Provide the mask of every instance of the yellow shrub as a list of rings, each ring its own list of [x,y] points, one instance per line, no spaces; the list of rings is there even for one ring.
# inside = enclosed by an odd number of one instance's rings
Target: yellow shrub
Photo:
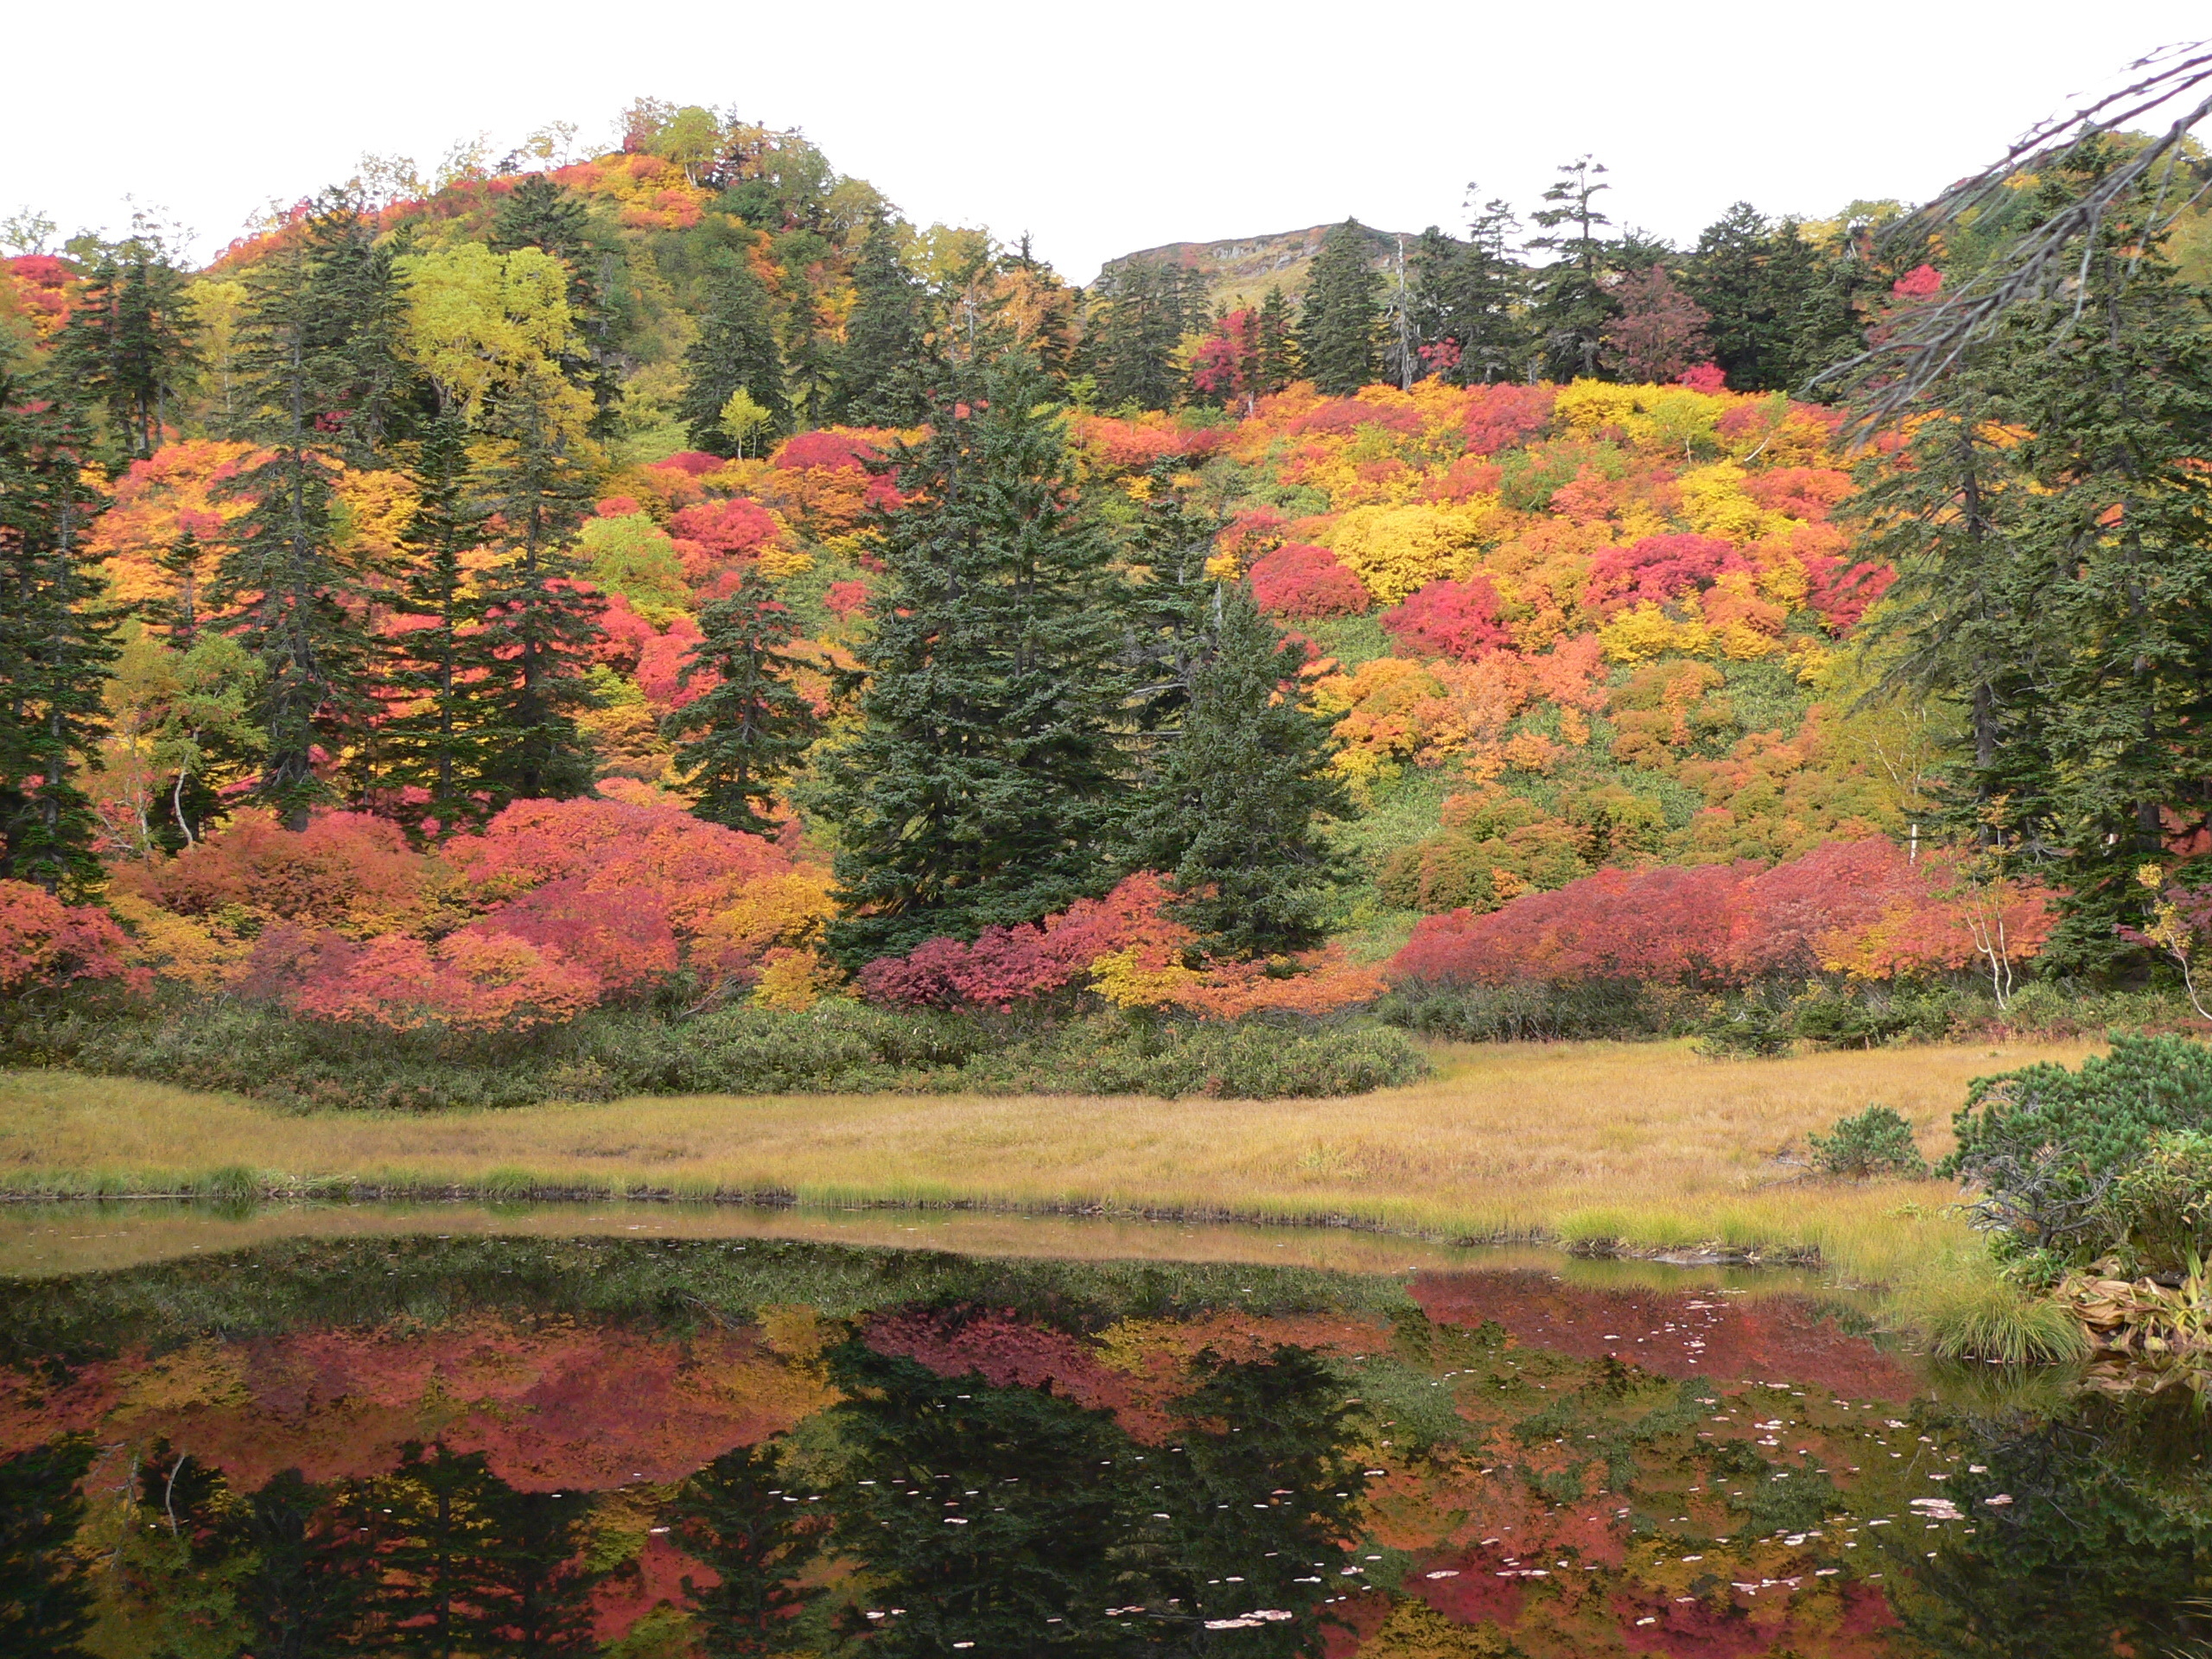
[[[822,996],[841,983],[843,976],[836,965],[811,949],[777,947],[767,951],[763,957],[752,994],[753,1003],[769,1009],[802,1013],[814,1007]]]
[[[1200,975],[1173,960],[1163,960],[1135,945],[1095,958],[1090,965],[1095,990],[1118,1008],[1165,1007],[1176,1001],[1180,992],[1198,982]]]
[[[1343,514],[1325,533],[1327,545],[1382,604],[1395,603],[1433,580],[1464,577],[1478,559],[1486,531],[1497,515],[1497,497],[1483,494],[1461,504],[1356,508]]]
[[[1554,406],[1554,419],[1560,425],[1578,434],[1586,434],[1608,425],[1624,426],[1638,410],[1640,388],[1580,378],[1559,391]]]
[[[1741,490],[1745,470],[1732,463],[1720,462],[1685,473],[1680,480],[1684,523],[1693,531],[1742,543],[1767,535],[1786,533],[1791,523],[1783,515],[1763,510]]]
[[[107,906],[132,937],[132,964],[151,968],[159,978],[181,982],[198,991],[219,989],[251,949],[251,943],[218,922],[207,924],[163,910],[142,895],[118,888],[108,894]]]
[[[1654,603],[1647,601],[1618,613],[1605,625],[1599,635],[1601,650],[1608,660],[1633,664],[1668,654],[1703,655],[1712,649],[1713,639],[1700,620],[1675,620]]]

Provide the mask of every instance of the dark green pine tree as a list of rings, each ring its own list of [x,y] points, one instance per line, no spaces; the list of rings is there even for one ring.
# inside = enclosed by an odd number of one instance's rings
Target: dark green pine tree
[[[1093,290],[1092,313],[1084,343],[1088,370],[1095,378],[1099,401],[1107,406],[1164,410],[1174,408],[1183,391],[1175,354],[1186,330],[1204,324],[1203,301],[1180,266],[1152,260],[1124,262],[1102,276]]]
[[[792,416],[783,364],[766,290],[741,252],[732,255],[711,281],[699,334],[686,355],[687,381],[678,410],[693,442],[703,450],[727,456],[738,454],[741,435],[726,432],[721,412],[734,394],[742,391],[768,416],[768,430],[776,435],[790,430]]]
[[[560,261],[568,272],[568,300],[582,350],[573,356],[563,353],[562,365],[570,380],[589,392],[594,404],[594,431],[601,432],[608,425],[621,393],[620,346],[624,321],[620,302],[622,258],[619,242],[595,232],[588,207],[580,196],[543,173],[525,176],[501,203],[487,240],[493,250],[503,252],[533,247]]]
[[[928,416],[927,382],[933,371],[928,340],[926,293],[899,258],[896,233],[880,213],[872,217],[852,271],[855,299],[836,366],[834,408],[836,419],[851,424],[906,427],[921,423]]]
[[[1556,381],[1598,374],[1606,327],[1620,310],[1605,286],[1614,245],[1599,233],[1611,222],[1595,205],[1596,196],[1611,187],[1599,181],[1607,169],[1586,155],[1562,166],[1542,197],[1548,206],[1533,213],[1532,220],[1547,233],[1528,244],[1531,248],[1552,252],[1554,260],[1536,272],[1529,321],[1535,334],[1544,373]]]
[[[142,219],[130,237],[99,249],[56,344],[60,371],[83,402],[105,410],[110,448],[124,461],[144,458],[157,450],[181,391],[198,365],[185,292],[189,276],[170,257],[159,236]]]
[[[1291,308],[1280,286],[1270,286],[1263,298],[1258,314],[1255,390],[1263,395],[1279,391],[1300,378],[1304,372]]]
[[[1125,599],[1133,626],[1125,654],[1135,679],[1128,721],[1140,735],[1140,755],[1151,734],[1173,731],[1186,712],[1198,673],[1211,651],[1216,582],[1206,570],[1226,520],[1201,506],[1190,486],[1176,482],[1183,466],[1173,459],[1159,461],[1147,470],[1151,488],[1136,505],[1136,520],[1125,539],[1124,562],[1136,577]]]
[[[486,782],[496,749],[496,732],[487,727],[483,691],[500,670],[486,626],[484,598],[462,560],[486,537],[486,515],[474,496],[465,423],[450,414],[430,422],[410,472],[417,499],[403,537],[404,573],[388,603],[394,617],[410,624],[388,639],[380,696],[395,709],[379,725],[376,748],[385,791],[420,788],[429,797],[421,814],[436,820],[442,834],[481,817],[488,804]]]
[[[395,264],[404,244],[384,237],[354,200],[335,190],[326,192],[307,225],[302,252],[308,290],[307,367],[312,377],[317,427],[330,451],[352,466],[366,468],[391,467],[418,415],[429,405],[426,385],[403,353],[408,296]]]
[[[681,740],[674,758],[698,816],[729,828],[766,836],[776,833],[779,822],[768,813],[794,764],[822,731],[813,707],[791,683],[794,660],[780,650],[798,634],[796,619],[765,576],[750,565],[741,572],[735,591],[705,604],[700,612],[701,643],[679,673],[678,684],[686,687],[702,674],[714,677],[709,690],[692,702],[672,711],[664,722],[664,734]]]
[[[579,586],[580,563],[567,548],[589,504],[592,479],[578,457],[566,404],[578,394],[550,370],[521,375],[487,402],[481,423],[486,442],[475,483],[479,499],[494,516],[494,542],[505,556],[480,578],[488,668],[476,702],[483,722],[484,759],[479,779],[490,811],[515,798],[568,798],[588,792],[595,777],[594,753],[576,716],[598,704],[589,677],[592,646],[604,635],[599,621],[605,601]]]
[[[1796,327],[1817,277],[1815,254],[1792,220],[1771,225],[1748,202],[1738,202],[1719,220],[1706,229],[1682,270],[1681,287],[1708,315],[1705,333],[1730,387],[1740,391],[1788,391],[1801,378]]]
[[[334,448],[347,417],[324,401],[329,388],[346,377],[327,361],[327,289],[308,251],[293,248],[265,258],[246,276],[249,296],[238,355],[245,389],[243,432],[262,446],[261,457],[232,485],[248,505],[216,569],[209,606],[254,658],[260,672],[255,719],[265,736],[264,768],[255,792],[295,828],[304,828],[311,805],[332,793],[317,766],[349,748],[373,711],[366,678],[368,644],[355,601],[367,573],[340,552],[334,514]]]
[[[773,1446],[740,1446],[721,1455],[683,1482],[671,1504],[676,1534],[685,1553],[716,1574],[716,1584],[702,1587],[687,1576],[681,1583],[705,1652],[714,1659],[735,1659],[795,1650],[812,1644],[794,1616],[823,1593],[823,1586],[801,1583],[800,1577],[815,1560],[831,1517],[817,1506],[785,1504],[778,1458]]]
[[[1245,584],[1217,587],[1209,651],[1192,677],[1187,711],[1131,824],[1132,863],[1172,874],[1179,916],[1200,933],[1208,950],[1217,955],[1247,957],[1310,949],[1325,935],[1321,910],[1330,891],[1343,877],[1342,861],[1319,832],[1322,822],[1352,816],[1344,782],[1329,768],[1334,751],[1330,726],[1314,714],[1296,676],[1303,658],[1259,612]]]
[[[1381,361],[1382,277],[1371,266],[1368,234],[1357,220],[1349,219],[1329,231],[1315,259],[1303,306],[1299,341],[1304,365],[1318,390],[1330,396],[1347,396],[1375,380]]]
[[[849,963],[906,950],[935,935],[971,938],[987,926],[1030,921],[1109,887],[1114,873],[1103,850],[1118,810],[1120,764],[1114,730],[1123,697],[1122,597],[1110,570],[1110,547],[1079,511],[1062,427],[1034,362],[1012,355],[982,371],[963,372],[924,442],[897,453],[897,480],[912,504],[877,520],[887,575],[874,608],[877,630],[859,652],[867,677],[860,731],[830,762],[821,798],[842,836],[835,868],[849,914],[833,927],[834,946]]]
[[[102,694],[107,667],[115,658],[116,612],[102,601],[102,580],[83,552],[82,535],[94,501],[82,469],[91,439],[90,424],[62,386],[34,390],[0,376],[0,875],[75,895],[98,887],[104,876],[92,849],[100,830],[97,817],[72,776],[74,767],[92,757],[105,728]]]
[[[1509,251],[1518,226],[1506,202],[1493,199],[1472,220],[1467,242],[1456,242],[1432,226],[1408,253],[1413,289],[1411,313],[1416,344],[1431,347],[1451,342],[1439,376],[1453,385],[1470,385],[1519,378],[1525,371],[1533,345],[1522,315],[1527,273]]]

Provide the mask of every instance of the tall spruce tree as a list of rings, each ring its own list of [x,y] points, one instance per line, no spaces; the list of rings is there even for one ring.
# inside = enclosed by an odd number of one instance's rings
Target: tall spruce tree
[[[905,427],[920,423],[930,410],[925,388],[928,369],[927,294],[901,261],[892,222],[880,212],[871,217],[853,268],[854,303],[837,361],[834,405],[838,420],[855,424]]]
[[[1185,331],[1204,325],[1203,284],[1198,274],[1173,263],[1148,259],[1123,262],[1103,275],[1094,287],[1091,320],[1085,339],[1087,366],[1096,381],[1100,402],[1109,406],[1163,410],[1175,408],[1183,390],[1175,355]]]
[[[1719,220],[1706,229],[1681,271],[1681,286],[1707,315],[1706,334],[1730,387],[1745,391],[1788,391],[1804,378],[1797,339],[1798,324],[1818,278],[1816,254],[1793,220],[1771,225],[1749,202],[1738,202]]]
[[[780,349],[766,289],[741,253],[731,256],[709,283],[707,308],[697,339],[685,356],[687,379],[678,410],[693,442],[704,450],[726,456],[738,454],[740,436],[723,429],[722,411],[733,396],[741,391],[769,415],[771,429],[779,435],[790,429],[792,414]]]
[[[102,582],[84,551],[83,534],[97,501],[84,473],[91,426],[64,386],[32,388],[0,376],[0,876],[75,894],[98,887],[103,877],[92,849],[100,824],[72,773],[95,753],[105,726],[103,693],[107,668],[115,658],[115,613],[102,601]]]
[[[1349,219],[1329,231],[1315,259],[1303,308],[1298,341],[1304,365],[1318,390],[1331,396],[1347,396],[1375,379],[1381,359],[1382,278],[1371,265],[1366,231],[1356,219]]]
[[[621,393],[620,333],[623,320],[620,303],[621,258],[619,244],[595,233],[588,207],[581,197],[544,174],[532,174],[523,179],[501,203],[486,241],[495,251],[506,252],[526,246],[537,249],[561,261],[569,275],[567,300],[576,327],[576,338],[560,359],[565,373],[593,397],[594,432],[607,427]]]
[[[1322,908],[1331,889],[1344,878],[1343,862],[1319,832],[1321,822],[1352,816],[1344,782],[1329,768],[1335,751],[1330,725],[1316,715],[1297,676],[1304,657],[1261,614],[1246,584],[1217,585],[1208,649],[1195,670],[1182,722],[1131,826],[1133,863],[1171,874],[1178,897],[1175,910],[1215,954],[1247,958],[1310,948],[1325,935]]]
[[[906,950],[935,935],[971,938],[987,926],[1030,921],[1109,887],[1115,874],[1103,850],[1119,805],[1119,761],[1114,728],[1123,696],[1121,606],[1107,543],[1079,511],[1064,432],[1035,362],[1014,355],[957,377],[923,443],[896,452],[897,480],[910,505],[876,521],[887,574],[875,610],[876,632],[858,652],[867,677],[858,734],[828,763],[821,802],[840,829],[836,876],[849,914],[833,926],[832,945],[849,963]]]
[[[514,378],[486,401],[477,474],[480,498],[496,517],[496,543],[505,556],[480,577],[485,642],[491,661],[479,698],[488,726],[481,782],[493,810],[516,798],[566,798],[587,792],[594,781],[594,752],[576,716],[599,704],[589,678],[592,645],[604,635],[598,620],[605,601],[579,586],[580,563],[568,547],[589,502],[592,477],[582,454],[589,400],[549,365],[537,365]]]
[[[1618,306],[1609,296],[1606,281],[1614,245],[1599,233],[1611,220],[1595,206],[1598,194],[1611,188],[1600,181],[1607,169],[1587,155],[1561,165],[1542,199],[1548,205],[1532,213],[1533,222],[1546,233],[1530,241],[1529,247],[1552,253],[1554,258],[1536,273],[1529,320],[1535,332],[1545,373],[1560,382],[1599,373],[1606,326],[1618,315]]]
[[[421,816],[436,820],[442,834],[481,817],[488,804],[485,785],[498,744],[484,697],[488,685],[503,670],[493,651],[483,594],[463,559],[486,539],[486,514],[474,495],[466,424],[457,414],[446,414],[429,423],[410,473],[417,498],[401,541],[406,565],[390,602],[393,615],[410,624],[387,641],[381,694],[392,710],[381,723],[378,746],[385,786],[396,791],[419,787],[429,797]]]
[[[317,256],[312,245],[278,251],[247,275],[248,301],[238,350],[245,433],[260,444],[258,457],[231,486],[248,508],[232,525],[212,586],[211,607],[256,661],[258,672],[256,721],[264,735],[264,766],[256,793],[295,828],[304,828],[312,805],[332,792],[317,771],[317,757],[341,753],[361,729],[373,709],[366,679],[368,643],[355,601],[368,573],[342,548],[334,516],[335,448],[349,416],[328,399],[350,378],[343,360],[334,365],[334,335]]]
[[[1522,312],[1527,274],[1510,252],[1510,241],[1519,228],[1507,202],[1493,199],[1472,219],[1467,241],[1457,242],[1433,227],[1424,232],[1408,257],[1413,289],[1411,317],[1416,346],[1433,348],[1449,344],[1449,348],[1437,354],[1439,377],[1455,385],[1479,385],[1521,378],[1533,346]]]
[[[2212,588],[2212,486],[2202,470],[2202,433],[2212,429],[2212,343],[2204,292],[2181,283],[2145,224],[2154,208],[2148,193],[2121,201],[2069,258],[2079,285],[2049,305],[2010,312],[1913,423],[1906,465],[1869,492],[1879,550],[1900,557],[1901,579],[1871,632],[1897,653],[1897,674],[1960,701],[1972,738],[1948,779],[1961,831],[1980,845],[2001,841],[2038,861],[2063,893],[2064,919],[2042,959],[2056,971],[2106,973],[2129,950],[2117,930],[2140,914],[2135,874],[2143,862],[2163,863],[2212,823],[2212,623],[2202,599]],[[2053,211],[2115,163],[2113,148],[2091,146],[2068,168],[2048,168],[2028,189]]]
[[[681,688],[706,675],[713,679],[702,696],[670,713],[663,725],[665,734],[682,739],[674,758],[698,816],[735,830],[772,836],[779,825],[766,812],[798,759],[821,733],[812,705],[791,683],[795,660],[782,650],[798,635],[797,620],[756,566],[747,566],[734,592],[704,604],[699,615],[702,640],[677,677]]]
[[[338,191],[326,192],[305,226],[303,267],[308,290],[306,365],[311,377],[316,424],[329,451],[349,465],[369,469],[392,467],[426,401],[426,387],[403,350],[408,298],[396,266],[404,242],[383,236],[356,200]]]
[[[1280,286],[1271,285],[1263,297],[1256,321],[1257,336],[1255,390],[1262,395],[1280,391],[1301,377],[1305,368],[1299,352],[1294,321],[1290,306]]]
[[[186,293],[188,275],[172,259],[159,234],[141,219],[131,236],[98,249],[57,342],[58,369],[84,403],[102,407],[107,417],[109,448],[123,461],[137,460],[153,454],[198,364]]]

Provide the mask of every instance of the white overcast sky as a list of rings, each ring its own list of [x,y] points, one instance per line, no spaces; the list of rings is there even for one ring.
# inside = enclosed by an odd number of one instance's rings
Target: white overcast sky
[[[1611,168],[1612,216],[1684,243],[1738,198],[1770,211],[1824,215],[1853,198],[1922,198],[1995,156],[2021,130],[2150,49],[2212,30],[2202,1],[1923,0],[1851,7],[1821,0],[1624,4],[1541,0],[1255,4],[1181,0],[880,4],[876,0],[489,5],[469,0],[393,0],[365,8],[287,0],[120,1],[88,11],[29,4],[8,20],[0,128],[0,215],[29,204],[73,230],[123,226],[133,199],[194,228],[202,256],[220,249],[257,207],[346,176],[363,151],[412,156],[428,170],[456,139],[485,130],[500,149],[562,118],[603,140],[620,107],[641,93],[741,110],[771,125],[803,127],[842,171],[871,180],[915,219],[987,225],[1006,240],[1032,232],[1038,251],[1079,282],[1114,254],[1172,241],[1221,239],[1356,216],[1385,228],[1455,227],[1466,181],[1527,207],[1560,161],[1588,149]]]

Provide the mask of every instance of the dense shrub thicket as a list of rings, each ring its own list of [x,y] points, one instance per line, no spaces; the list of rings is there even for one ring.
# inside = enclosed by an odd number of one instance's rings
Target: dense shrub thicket
[[[2030,1274],[2057,1273],[2114,1254],[2126,1270],[2172,1271],[2202,1227],[2212,1173],[2205,1138],[2212,1130],[2212,1047],[2182,1038],[2115,1036],[2108,1055],[2087,1058],[2078,1071],[2049,1062],[1974,1081],[1954,1123],[1958,1146],[1937,1169],[1980,1185],[1979,1222],[1994,1234],[1999,1250]]]
[[[423,1111],[652,1095],[889,1091],[1207,1096],[1256,1098],[1352,1094],[1414,1080],[1427,1065],[1397,1032],[1305,1021],[1292,1026],[1097,1017],[1056,1026],[928,1011],[897,1013],[834,999],[803,1013],[741,1006],[687,1020],[644,1010],[592,1010],[560,1027],[503,1038],[382,1031],[303,1020],[266,1007],[207,1002],[157,1012],[22,1014],[0,1036],[0,1063],[56,1065],[239,1094],[296,1109],[364,1109]]]

